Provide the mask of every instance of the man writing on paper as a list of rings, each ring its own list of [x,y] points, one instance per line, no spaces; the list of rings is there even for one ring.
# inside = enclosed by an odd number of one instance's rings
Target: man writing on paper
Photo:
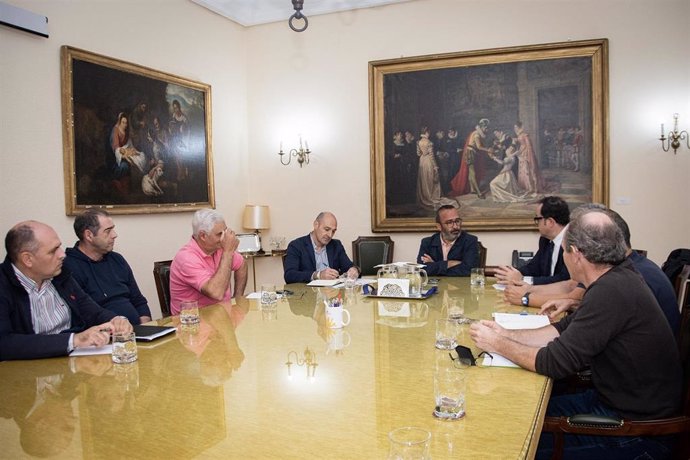
[[[76,348],[103,346],[109,342],[111,332],[132,332],[132,326],[126,319],[100,307],[80,288],[69,272],[61,270],[65,254],[61,247],[61,242],[56,232],[48,225],[35,221],[26,221],[17,224],[9,230],[5,239],[6,259],[0,266],[0,360],[47,358],[66,355]]]
[[[591,366],[593,389],[581,393],[552,396],[547,409],[547,416],[566,416],[583,413],[647,420],[671,416],[678,412],[681,399],[681,371],[678,350],[670,327],[649,288],[625,256],[626,248],[621,230],[606,211],[595,210],[582,213],[571,222],[563,240],[564,260],[573,279],[583,284],[586,290],[580,308],[557,323],[537,329],[525,330],[506,330],[488,320],[470,326],[470,335],[480,349],[502,355],[524,368],[557,379],[574,374],[587,366]],[[608,458],[614,448],[619,458],[636,458],[646,451],[653,458],[660,458],[669,452],[664,438],[605,438],[565,435],[565,458]],[[537,458],[550,458],[553,443],[552,436],[545,435],[540,438]]]
[[[429,237],[422,239],[417,259],[418,263],[427,265],[425,269],[428,275],[469,276],[472,268],[478,267],[479,263],[478,241],[477,237],[466,232],[462,231],[462,221],[457,208],[451,205],[445,205],[438,208],[435,220],[439,232]]]
[[[200,209],[194,215],[192,223],[193,235],[189,242],[178,251],[171,264],[170,279],[171,313],[175,315],[180,313],[180,303],[189,300],[197,300],[200,308],[222,301],[230,300],[231,280],[235,279],[233,297],[243,297],[247,281],[247,267],[242,256],[236,251],[239,241],[232,230],[229,230],[222,215],[213,209]]]
[[[350,278],[357,278],[359,274],[359,268],[355,267],[347,255],[341,242],[333,237],[337,230],[337,221],[335,215],[329,212],[320,212],[313,224],[313,231],[307,235],[296,239],[289,243],[284,263],[284,279],[286,283],[307,283],[314,279],[333,280],[338,278],[341,274],[345,274]]]

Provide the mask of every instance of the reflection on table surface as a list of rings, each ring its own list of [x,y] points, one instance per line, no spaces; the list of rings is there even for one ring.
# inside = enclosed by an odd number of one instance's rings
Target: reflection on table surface
[[[139,346],[139,361],[130,365],[112,365],[109,355],[0,363],[4,397],[0,404],[0,439],[4,440],[2,457],[54,456],[60,458],[96,457],[175,458],[209,457],[258,458],[385,458],[388,452],[388,431],[403,426],[419,426],[432,432],[432,458],[524,458],[533,455],[551,384],[545,377],[516,368],[467,368],[467,414],[462,420],[445,422],[434,418],[433,372],[436,365],[450,359],[447,353],[435,349],[435,319],[446,316],[448,308],[462,308],[469,319],[489,318],[494,311],[521,311],[507,304],[492,287],[471,289],[467,278],[441,280],[439,293],[426,300],[397,301],[362,297],[361,292],[291,285],[294,294],[271,307],[262,308],[257,301],[242,299],[235,305],[223,304],[201,309],[202,323],[192,328],[179,325],[176,317],[158,321],[178,326],[176,334]],[[329,329],[325,315],[325,300],[340,295],[353,320],[343,329]],[[462,325],[461,342],[477,352]]]

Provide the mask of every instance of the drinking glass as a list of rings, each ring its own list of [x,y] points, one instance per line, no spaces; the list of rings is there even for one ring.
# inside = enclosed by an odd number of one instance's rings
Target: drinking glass
[[[426,460],[430,459],[430,447],[431,433],[421,428],[413,427],[403,427],[391,431],[388,436],[389,437],[390,445],[388,460]]]
[[[457,345],[457,339],[459,328],[457,321],[445,318],[436,320],[436,342],[435,344],[436,348],[444,350],[453,350]]]
[[[114,333],[112,336],[112,362],[119,364],[123,364],[132,363],[137,360],[137,346],[134,332],[127,333]]]
[[[262,307],[265,306],[275,304],[277,301],[277,297],[276,286],[273,284],[262,284],[261,289],[261,303]]]
[[[434,378],[435,408],[433,413],[437,417],[442,419],[451,420],[462,418],[465,414],[466,374],[463,369],[452,366],[440,366],[435,369]]]
[[[479,287],[485,285],[485,276],[483,268],[472,268],[471,271],[470,285]]]
[[[198,304],[197,300],[191,300],[189,301],[182,301],[180,305],[181,308],[180,313],[180,320],[181,324],[189,325],[190,324],[196,324],[200,322]]]
[[[464,318],[464,298],[448,298],[447,303],[447,315],[448,319],[457,320]]]

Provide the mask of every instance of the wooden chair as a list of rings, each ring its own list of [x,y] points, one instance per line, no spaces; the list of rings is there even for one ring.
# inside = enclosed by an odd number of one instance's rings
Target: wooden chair
[[[683,267],[680,274],[676,277],[675,284],[676,295],[678,300],[679,310],[682,314],[684,309],[690,302],[690,265],[686,264]]]
[[[376,275],[378,270],[375,266],[380,264],[393,263],[394,241],[388,236],[359,236],[356,240],[352,242],[353,262],[360,270],[362,276]]]
[[[564,442],[564,434],[581,435],[614,436],[644,436],[677,435],[677,442],[672,459],[690,459],[690,329],[690,323],[687,319],[687,307],[685,313],[685,321],[681,321],[681,331],[678,340],[683,368],[683,401],[682,412],[677,416],[664,419],[639,421],[602,417],[596,420],[584,415],[553,417],[545,417],[542,433],[553,433],[554,439],[554,450],[552,460],[562,459]]]
[[[160,306],[163,317],[170,316],[170,267],[172,260],[168,260],[164,261],[158,261],[154,263],[153,273],[156,285]]]
[[[486,268],[487,250],[480,241],[478,241],[479,263],[478,267],[481,268]]]

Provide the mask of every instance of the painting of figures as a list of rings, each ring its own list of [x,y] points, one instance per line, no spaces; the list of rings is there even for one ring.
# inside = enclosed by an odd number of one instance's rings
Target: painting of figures
[[[531,228],[535,202],[547,195],[560,195],[573,206],[594,201],[606,204],[608,199],[607,40],[591,40],[370,62],[370,89],[372,189],[372,227],[374,231],[417,231],[434,229],[435,210],[446,204],[461,206],[465,228],[477,230],[510,230]]]
[[[66,209],[68,216],[90,207],[106,207],[113,213],[179,212],[214,206],[213,173],[210,146],[210,86],[122,61],[67,47],[62,48],[63,115]]]

